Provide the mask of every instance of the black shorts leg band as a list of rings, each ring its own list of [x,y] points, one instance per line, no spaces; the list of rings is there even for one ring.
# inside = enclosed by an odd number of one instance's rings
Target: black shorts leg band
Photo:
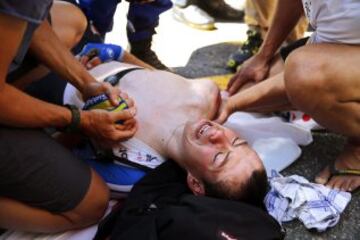
[[[280,49],[280,54],[284,62],[290,53],[298,48],[303,46],[306,45],[307,41],[308,41],[309,37],[307,37],[298,40],[292,43],[287,46]]]

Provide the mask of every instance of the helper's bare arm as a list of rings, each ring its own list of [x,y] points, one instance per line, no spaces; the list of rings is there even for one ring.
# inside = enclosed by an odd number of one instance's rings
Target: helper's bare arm
[[[244,63],[238,72],[233,76],[228,85],[228,92],[232,95],[239,91],[247,82],[254,82],[256,83],[261,81],[268,77],[271,63],[276,52],[282,43],[286,38],[299,20],[303,12],[302,4],[301,0],[295,0],[291,1],[281,0],[278,3],[277,9],[271,26],[263,43],[258,53]]]
[[[4,14],[0,14],[0,26],[3,32],[0,38],[1,42],[0,49],[0,106],[1,110],[0,115],[0,123],[8,126],[25,127],[63,127],[68,125],[71,120],[71,112],[66,108],[48,103],[34,98],[6,83],[5,79],[10,65],[19,47],[27,26],[26,22]],[[48,66],[58,68],[58,72],[68,77],[79,89],[83,89],[94,84],[98,84],[83,68],[57,38],[49,27],[47,23],[44,23],[36,34],[41,34],[36,36],[32,44],[32,51],[38,51],[37,55],[41,59],[45,61]],[[136,125],[129,129],[121,130],[113,123],[119,120],[126,120],[133,117],[135,113],[135,109],[130,109],[125,111],[117,113],[109,113],[105,111],[98,111],[82,112],[81,117],[81,128],[90,135],[102,133],[98,138],[113,141],[117,141],[132,136],[136,130]],[[94,92],[101,90],[101,86],[94,88]],[[61,60],[55,58],[58,56]],[[50,51],[48,54],[46,50]]]

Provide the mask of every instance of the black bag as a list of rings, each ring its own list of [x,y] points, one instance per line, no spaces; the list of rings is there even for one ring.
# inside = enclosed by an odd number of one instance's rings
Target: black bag
[[[244,203],[206,197],[194,196],[187,187],[185,179],[185,173],[174,163],[167,161],[144,177],[134,188],[130,194],[124,206],[120,211],[109,216],[99,225],[99,229],[95,239],[103,239],[111,232],[110,240],[178,240],[195,240],[210,239],[219,240],[252,239],[283,239],[284,235],[280,226],[274,219],[263,210]]]

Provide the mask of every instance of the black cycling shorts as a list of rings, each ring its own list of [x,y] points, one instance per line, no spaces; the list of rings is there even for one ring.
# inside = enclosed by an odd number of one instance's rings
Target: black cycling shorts
[[[280,54],[284,62],[290,53],[298,48],[303,46],[306,45],[307,41],[308,41],[309,37],[304,37],[306,38],[303,38],[291,43],[287,46],[280,49]]]

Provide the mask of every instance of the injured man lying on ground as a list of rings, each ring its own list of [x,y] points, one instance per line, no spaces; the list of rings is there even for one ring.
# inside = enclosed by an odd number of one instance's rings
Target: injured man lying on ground
[[[220,198],[225,198],[250,202],[254,205],[262,205],[267,189],[267,175],[272,169],[279,171],[286,167],[300,156],[301,151],[298,145],[307,145],[313,140],[310,131],[296,125],[284,121],[279,117],[272,117],[246,113],[234,113],[223,126],[219,125],[212,121],[226,98],[222,96],[216,84],[210,80],[200,80],[186,79],[178,75],[164,71],[142,69],[136,66],[115,62],[108,62],[100,65],[89,71],[98,81],[108,81],[116,85],[133,99],[137,110],[136,119],[138,123],[138,130],[134,137],[112,148],[113,162],[103,162],[94,159],[93,151],[89,148],[78,150],[77,155],[88,162],[103,178],[107,183],[115,197],[124,197],[124,193],[130,192],[132,186],[144,176],[145,172],[141,169],[130,166],[124,166],[124,162],[117,159],[126,158],[129,163],[134,163],[151,169],[156,167],[168,159],[172,159],[187,171],[187,183],[191,191],[196,195],[208,195]],[[92,239],[98,227],[93,226],[80,231],[72,231],[49,236],[43,239]],[[72,85],[67,85],[64,95],[64,104],[73,104],[82,109],[85,104],[76,89]],[[8,232],[4,239],[32,239],[33,235],[21,232]]]
[[[214,82],[207,80],[190,80],[169,72],[144,69],[118,62],[109,62],[98,66],[91,70],[91,74],[100,81],[108,81],[116,85],[133,99],[137,108],[138,131],[133,138],[113,148],[113,154],[149,168],[154,168],[167,159],[172,159],[187,171],[187,183],[192,192],[196,195],[208,195],[216,197],[245,201],[257,205],[261,205],[266,192],[267,184],[266,172],[259,155],[276,155],[280,158],[288,158],[281,164],[283,168],[299,156],[300,151],[296,144],[308,144],[311,140],[311,133],[279,121],[260,121],[255,117],[246,115],[229,119],[228,124],[232,129],[220,125],[212,121],[215,117],[223,101],[219,89]],[[64,95],[64,103],[73,104],[81,108],[85,105],[75,87],[68,85]],[[107,169],[98,162],[89,162],[108,183],[112,190],[119,190],[115,185],[123,185],[109,181],[106,175],[115,175]],[[272,137],[270,141],[254,141],[256,135],[263,139]],[[258,153],[250,146],[248,142],[259,149]],[[276,169],[276,161],[270,164]],[[270,142],[271,147],[265,147]],[[250,122],[258,126],[251,126]],[[288,139],[295,138],[294,142]]]

